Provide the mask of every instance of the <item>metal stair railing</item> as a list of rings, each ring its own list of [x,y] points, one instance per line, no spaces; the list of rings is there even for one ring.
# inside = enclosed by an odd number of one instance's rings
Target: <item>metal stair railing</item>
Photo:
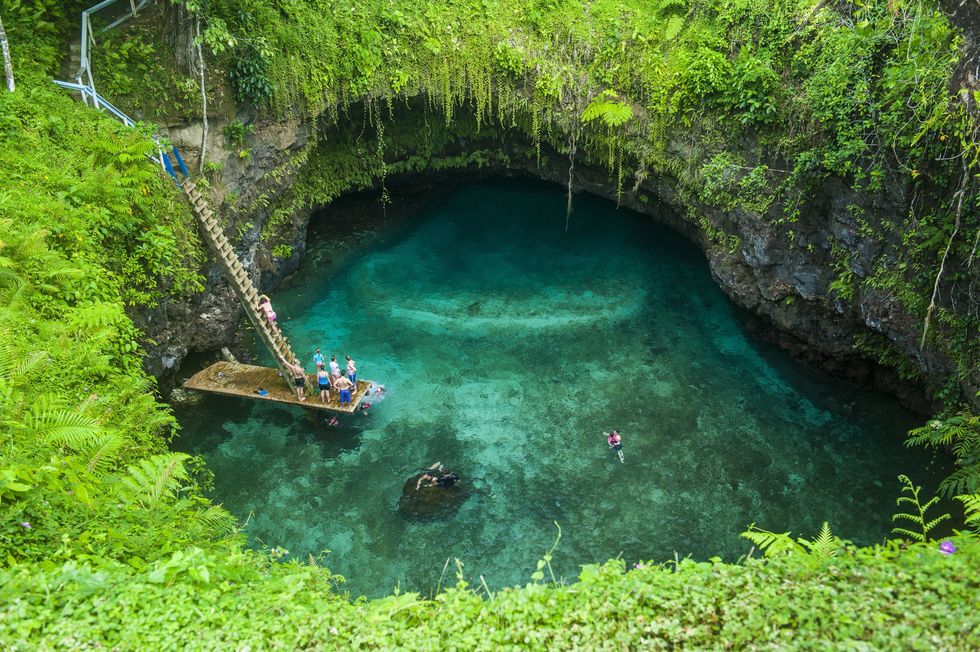
[[[88,98],[83,94],[83,100],[87,105],[90,98],[94,106],[99,109],[102,98],[94,93],[95,86],[91,68],[91,51],[95,43],[95,31],[92,26],[92,16],[113,5],[124,3],[130,9],[98,31],[106,31],[137,15],[138,11],[147,6],[151,0],[104,0],[80,12],[81,13],[80,52],[80,67],[75,74],[75,79],[78,85],[84,85],[83,76],[92,93]]]
[[[97,93],[93,87],[80,83],[74,83],[58,80],[52,80],[57,86],[80,93],[85,104],[89,105],[88,99],[92,99],[92,105],[100,110],[105,110],[122,122],[125,126],[135,127],[135,121]],[[163,147],[158,136],[149,136],[156,146],[157,154],[150,158],[159,164],[161,168],[165,168],[164,162]]]

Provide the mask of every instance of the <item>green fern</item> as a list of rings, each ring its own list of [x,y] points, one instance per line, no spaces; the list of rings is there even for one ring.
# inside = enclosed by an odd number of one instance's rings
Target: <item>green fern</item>
[[[933,419],[924,426],[911,430],[905,445],[947,446],[968,434],[969,418],[963,415],[960,415],[941,420]]]
[[[922,486],[915,486],[907,476],[899,474],[898,479],[903,483],[902,492],[909,492],[911,496],[899,496],[896,500],[897,506],[908,505],[914,508],[914,512],[898,512],[892,516],[892,522],[902,520],[917,526],[921,531],[898,527],[893,527],[892,532],[914,541],[925,542],[929,540],[929,533],[939,524],[951,518],[949,514],[943,514],[931,520],[926,521],[926,512],[938,502],[939,498],[935,496],[924,504],[921,503],[919,496]]]
[[[0,378],[10,381],[15,381],[24,377],[31,373],[39,363],[49,358],[46,351],[35,351],[24,356],[19,353],[16,348],[0,339]]]
[[[85,466],[88,471],[103,474],[107,472],[118,457],[119,452],[128,441],[117,433],[103,433],[91,441],[91,445],[83,451],[79,451],[79,455],[86,458]]]
[[[965,523],[974,529],[975,531],[980,532],[980,494],[959,495],[955,498],[964,504],[965,518]]]
[[[825,521],[822,525],[820,533],[816,538],[810,540],[798,539],[799,544],[806,549],[812,554],[822,557],[833,557],[839,552],[843,545],[843,541],[832,533],[829,523]]]
[[[740,536],[749,540],[763,553],[765,557],[769,558],[798,551],[799,548],[790,535],[790,532],[780,533],[775,533],[757,528],[753,522],[746,531],[741,533]]]
[[[832,533],[829,523],[825,521],[818,536],[809,540],[800,537],[794,540],[789,532],[781,533],[776,533],[760,529],[753,524],[744,532],[740,536],[749,540],[768,558],[776,557],[781,555],[805,552],[815,557],[831,557],[836,555],[846,543]]]
[[[911,430],[905,445],[922,445],[935,448],[951,448],[958,468],[949,476],[943,480],[939,487],[940,492],[949,497],[959,494],[980,492],[980,416],[963,412],[956,415],[931,420],[925,426]]]
[[[223,508],[220,506],[214,505],[204,510],[194,512],[191,518],[194,523],[203,529],[209,532],[212,537],[219,538],[234,533],[236,529],[237,519]]]
[[[78,413],[64,410],[39,409],[35,406],[31,413],[25,421],[26,427],[46,442],[64,446],[77,451],[88,447],[101,433],[101,425],[95,420]]]
[[[587,124],[599,118],[610,129],[623,125],[631,119],[633,115],[631,107],[628,103],[614,101],[619,98],[614,91],[605,90],[593,99],[583,112],[581,116],[581,123]]]
[[[683,28],[686,20],[681,16],[675,15],[670,17],[664,29],[663,36],[664,40],[673,40],[679,35]]]
[[[159,502],[165,498],[173,497],[180,488],[180,481],[188,479],[188,473],[184,465],[185,461],[191,459],[188,454],[171,452],[150,457],[127,467],[127,474],[120,478],[119,483],[121,494],[124,500],[138,503],[144,506],[150,506]]]

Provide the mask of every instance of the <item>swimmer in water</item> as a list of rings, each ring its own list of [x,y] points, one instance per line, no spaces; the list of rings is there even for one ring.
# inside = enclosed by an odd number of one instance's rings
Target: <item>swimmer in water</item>
[[[339,425],[339,421],[336,416],[332,416],[328,423],[329,426],[335,427]]]
[[[418,479],[416,485],[416,491],[419,491],[422,487],[439,486],[445,488],[453,487],[460,479],[459,475],[454,472],[447,471],[439,461],[428,468]]]
[[[624,463],[624,456],[622,448],[622,439],[618,431],[614,429],[611,433],[604,432],[603,435],[607,437],[607,443],[617,454],[621,463]]]

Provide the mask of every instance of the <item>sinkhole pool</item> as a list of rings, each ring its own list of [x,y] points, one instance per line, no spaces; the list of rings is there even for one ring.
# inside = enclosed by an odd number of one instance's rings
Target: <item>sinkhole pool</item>
[[[889,534],[900,472],[932,491],[949,468],[925,450],[903,447],[903,435],[917,420],[891,398],[824,377],[743,332],[738,313],[711,279],[702,253],[674,231],[598,198],[577,195],[569,230],[565,231],[565,194],[557,186],[521,181],[492,181],[459,186],[423,204],[401,227],[354,249],[330,239],[345,222],[334,216],[329,229],[312,228],[308,255],[298,274],[272,294],[281,325],[298,352],[353,355],[361,377],[385,384],[388,395],[366,414],[346,415],[328,426],[329,414],[211,395],[176,412],[183,429],[174,447],[203,456],[216,479],[212,497],[244,521],[253,545],[286,548],[293,558],[320,554],[353,595],[381,596],[396,588],[432,593],[450,557],[462,560],[467,577],[495,588],[524,583],[562,528],[553,564],[557,576],[573,581],[580,565],[621,556],[629,563],[682,557],[735,559],[751,547],[738,534],[750,524],[814,536],[826,519],[837,533],[864,545]],[[400,504],[404,483],[420,469],[439,460],[464,479],[446,509],[420,514]],[[624,464],[608,449],[602,432],[615,427],[623,433]],[[455,582],[451,562],[442,582]],[[270,360],[253,346],[258,360]]]

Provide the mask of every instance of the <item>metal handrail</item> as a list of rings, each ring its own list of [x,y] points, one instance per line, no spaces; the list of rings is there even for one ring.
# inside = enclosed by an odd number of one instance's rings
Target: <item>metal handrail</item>
[[[133,127],[137,124],[135,121],[101,96],[91,86],[80,83],[75,83],[58,80],[51,80],[57,85],[63,88],[81,93],[83,100],[88,105],[87,98],[93,99],[94,108],[105,110],[121,121],[126,126]],[[156,146],[157,152],[156,156],[147,156],[152,160],[158,163],[161,167],[165,168],[164,161],[163,147],[158,137],[154,135],[149,136]]]
[[[151,0],[104,0],[81,12],[80,45],[80,68],[75,74],[75,80],[79,85],[83,85],[83,75],[87,78],[88,86],[94,91],[95,85],[91,70],[90,43],[94,46],[95,40],[90,15],[119,2],[128,2],[130,11],[98,31],[102,32],[106,31],[137,15],[138,11],[148,5]],[[96,94],[92,94],[94,105],[97,109],[102,98]],[[87,99],[83,93],[83,101],[88,104]]]

